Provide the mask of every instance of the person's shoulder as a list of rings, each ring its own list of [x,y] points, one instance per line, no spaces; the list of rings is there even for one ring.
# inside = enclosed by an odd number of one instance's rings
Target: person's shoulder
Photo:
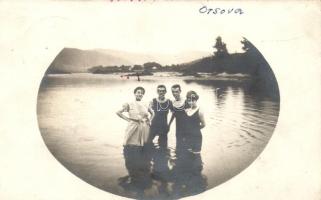
[[[205,112],[203,108],[199,106],[198,105],[198,109],[199,115],[204,115],[204,111]]]
[[[152,98],[149,102],[151,104],[153,104],[156,100],[156,98]]]
[[[130,105],[130,103],[126,102],[127,103],[123,103],[122,107],[127,110],[129,109]]]
[[[143,101],[140,103],[144,106],[149,106],[150,104],[151,103],[147,101]]]

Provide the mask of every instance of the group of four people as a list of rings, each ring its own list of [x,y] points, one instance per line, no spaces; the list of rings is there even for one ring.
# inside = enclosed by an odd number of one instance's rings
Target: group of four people
[[[158,85],[157,88],[158,97],[154,98],[149,105],[143,103],[142,99],[145,93],[145,89],[142,87],[138,87],[134,89],[135,101],[124,104],[122,108],[117,113],[117,115],[128,122],[124,142],[124,151],[123,149],[126,167],[129,173],[129,177],[134,180],[136,175],[142,177],[149,171],[151,164],[150,154],[151,148],[150,148],[156,136],[158,136],[158,145],[160,149],[167,149],[167,144],[168,140],[167,136],[171,125],[174,119],[176,120],[176,151],[181,150],[185,150],[196,154],[200,153],[202,145],[202,138],[201,129],[206,126],[203,113],[199,108],[197,101],[199,97],[195,91],[188,91],[185,100],[181,95],[181,89],[180,85],[176,84],[171,87],[172,94],[175,100],[171,101],[165,97],[167,91],[165,85]],[[168,115],[171,111],[172,115],[168,123]],[[123,115],[126,111],[128,115]]]

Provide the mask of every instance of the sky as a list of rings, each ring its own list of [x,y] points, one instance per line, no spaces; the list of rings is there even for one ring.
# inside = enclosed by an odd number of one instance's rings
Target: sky
[[[22,36],[35,35],[41,31],[42,40],[47,39],[47,41],[38,41],[51,43],[50,38],[43,37],[46,32],[50,35],[54,34],[57,38],[61,38],[62,43],[58,43],[62,47],[69,47],[83,49],[93,49],[97,48],[121,50],[129,52],[145,53],[174,54],[185,52],[198,51],[212,53],[215,42],[215,38],[220,35],[226,44],[230,53],[238,52],[242,52],[240,41],[242,37],[242,25],[238,23],[231,23],[236,19],[242,20],[243,15],[237,18],[234,16],[205,16],[198,11],[205,3],[194,2],[182,4],[178,3],[148,3],[140,4],[136,2],[131,5],[127,3],[125,8],[124,3],[111,3],[107,1],[102,1],[94,4],[89,2],[80,3],[71,1],[73,2],[51,2],[50,8],[39,3],[29,7],[25,4],[21,5],[17,4],[16,8],[21,10],[22,17],[12,19],[15,25],[21,24]],[[74,12],[70,12],[69,7],[73,7],[77,8]],[[226,8],[229,8],[231,4],[227,4]],[[39,9],[34,10],[37,5]],[[33,11],[33,15],[29,14]]]
[[[185,51],[201,51],[212,52],[212,47],[215,42],[215,38],[220,34],[226,43],[230,52],[241,51],[241,45],[239,42],[242,37],[238,34],[234,34],[233,30],[230,31],[226,30],[227,26],[214,18],[210,19],[201,15],[197,10],[203,5],[199,4],[193,4],[187,5],[173,4],[168,7],[168,4],[148,4],[146,7],[141,4],[136,4],[130,7],[123,7],[122,4],[103,4],[98,8],[96,4],[86,9],[97,9],[97,15],[93,16],[89,15],[85,22],[81,23],[77,22],[73,23],[82,33],[76,33],[81,35],[87,39],[81,41],[78,45],[83,49],[98,48],[96,47],[131,51],[143,53],[149,52],[168,53],[175,53]],[[192,22],[187,17],[193,15],[198,16],[192,19],[196,22]],[[204,27],[204,23],[210,24]],[[213,26],[210,25],[213,19]],[[78,12],[73,14],[77,16]],[[98,21],[97,18],[102,19]]]
[[[93,49],[97,48],[121,50],[129,52],[156,54],[176,54],[184,52],[198,51],[212,53],[216,37],[221,35],[230,53],[242,52],[240,41],[244,36],[255,45],[269,46],[277,38],[281,41],[302,37],[298,31],[289,34],[287,24],[290,23],[299,24],[280,8],[274,3],[264,5],[265,10],[258,10],[255,4],[248,4],[244,7],[241,2],[222,2],[218,3],[211,1],[171,2],[153,1],[140,2],[136,1],[132,3],[126,2],[111,2],[106,0],[93,2],[89,1],[78,2],[74,1],[42,1],[35,4],[20,3],[19,1],[14,2],[15,11],[0,12],[0,18],[5,19],[1,22],[8,32],[3,32],[0,38],[1,44],[11,46],[17,41],[27,47],[38,47],[59,51],[65,47],[84,49]],[[245,15],[208,15],[200,13],[199,9],[204,6],[215,9],[218,5],[224,9],[244,8]],[[258,28],[265,24],[277,24],[280,20],[280,15],[288,18],[290,22],[281,24],[277,30]],[[1,9],[4,11],[13,6],[10,1],[1,3]],[[294,12],[300,8],[291,6],[290,2],[288,6]],[[267,16],[256,20],[252,15]],[[305,21],[306,15],[300,14],[300,18]],[[35,37],[39,39],[36,41],[31,39]],[[269,14],[272,9],[274,14]]]

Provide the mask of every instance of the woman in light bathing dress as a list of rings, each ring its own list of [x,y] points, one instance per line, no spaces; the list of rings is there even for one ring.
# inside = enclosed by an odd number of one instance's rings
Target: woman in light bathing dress
[[[149,136],[150,123],[155,113],[149,108],[148,104],[143,103],[142,101],[145,91],[144,87],[138,87],[134,89],[135,101],[128,103],[124,104],[122,109],[117,112],[117,115],[123,119],[129,122],[126,131],[123,146],[123,152],[125,160],[125,165],[128,171],[131,183],[135,184],[142,187],[142,189],[146,188],[147,186],[150,167],[150,162],[146,157],[144,152]],[[124,115],[124,111],[128,113],[128,116]]]
[[[203,112],[202,112],[197,104],[197,102],[199,98],[198,94],[194,91],[189,91],[186,96],[186,100],[189,107],[185,109],[186,115],[186,119],[185,124],[186,122],[185,132],[186,140],[186,144],[185,144],[188,150],[193,152],[194,153],[199,153],[201,152],[202,144],[202,138],[201,129],[205,127],[205,121]]]

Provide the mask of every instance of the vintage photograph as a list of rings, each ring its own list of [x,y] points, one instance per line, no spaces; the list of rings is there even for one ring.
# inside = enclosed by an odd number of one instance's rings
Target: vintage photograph
[[[120,196],[138,199],[177,199],[202,193],[227,181],[248,167],[261,153],[271,138],[278,119],[280,106],[280,96],[278,84],[271,67],[256,47],[246,37],[235,37],[232,44],[226,41],[223,35],[212,35],[212,43],[208,43],[208,51],[194,51],[173,53],[135,52],[102,48],[82,49],[71,47],[64,47],[50,65],[44,75],[38,92],[37,107],[38,124],[44,142],[54,157],[71,172],[84,181],[100,189]]]

